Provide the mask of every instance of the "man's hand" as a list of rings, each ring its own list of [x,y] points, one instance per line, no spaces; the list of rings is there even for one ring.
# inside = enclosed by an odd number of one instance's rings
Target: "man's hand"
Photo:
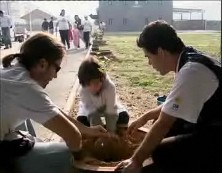
[[[127,133],[128,135],[132,135],[137,129],[143,126],[147,123],[147,121],[144,116],[142,117],[141,117],[133,122],[132,122],[128,128]]]
[[[132,160],[134,159],[131,158],[129,159],[124,161],[118,164],[115,170],[118,171],[123,170],[120,172],[125,173],[140,173],[142,166],[142,164],[139,164]]]

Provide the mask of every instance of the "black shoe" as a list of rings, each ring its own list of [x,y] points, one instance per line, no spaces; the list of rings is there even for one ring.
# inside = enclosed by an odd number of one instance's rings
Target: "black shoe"
[[[5,49],[9,49],[8,45],[7,47],[3,48]]]

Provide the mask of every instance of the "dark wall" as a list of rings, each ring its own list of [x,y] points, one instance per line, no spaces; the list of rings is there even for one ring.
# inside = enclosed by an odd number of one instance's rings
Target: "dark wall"
[[[173,25],[175,29],[180,30],[205,30],[205,20],[180,20],[176,21],[173,21],[172,25]]]
[[[221,21],[206,21],[206,30],[216,30],[221,31]]]
[[[175,29],[180,30],[216,30],[220,31],[221,29],[221,21],[215,21],[199,20],[182,20],[180,21],[173,21],[173,23],[172,23],[175,28]]]

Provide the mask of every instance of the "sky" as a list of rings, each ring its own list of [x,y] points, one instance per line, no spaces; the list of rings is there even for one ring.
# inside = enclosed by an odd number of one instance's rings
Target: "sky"
[[[33,1],[33,4],[42,9],[48,12],[50,12],[54,15],[58,15],[61,9],[65,9],[68,16],[74,16],[74,14],[78,14],[81,16],[88,15],[92,13],[94,14],[96,13],[95,11],[98,6],[98,1]],[[221,20],[221,1],[217,0],[218,1],[196,1],[198,0],[192,1],[181,1],[177,0],[179,1],[173,1],[173,7],[176,8],[195,8],[202,9],[205,11],[204,15],[204,19],[211,20]],[[193,13],[192,15],[193,19],[195,18],[200,19],[200,14],[197,14]],[[186,18],[186,15],[183,16]]]

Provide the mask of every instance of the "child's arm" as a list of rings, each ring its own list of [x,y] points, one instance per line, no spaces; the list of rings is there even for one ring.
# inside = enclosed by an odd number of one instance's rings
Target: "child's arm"
[[[82,103],[83,106],[84,104],[84,107],[87,113],[87,115],[90,113],[96,112],[97,108],[96,108],[94,103],[93,105],[91,98],[90,100],[90,95],[86,92],[84,88],[83,87],[80,91],[80,99]]]
[[[102,110],[103,105],[100,106],[102,107],[98,107],[98,105],[94,105],[97,103],[93,103],[92,99],[90,99],[90,95],[87,91],[83,89],[80,93],[81,104],[79,108],[79,111],[78,116],[82,115],[80,114],[87,116],[90,123],[90,125],[102,125],[102,122],[100,117],[101,113],[102,112],[100,111],[105,112],[103,111]]]
[[[97,106],[95,102],[94,104],[91,98],[90,100],[90,94],[88,93],[83,89],[80,92],[80,99],[83,106],[87,115],[94,115],[103,113],[105,109],[104,106],[105,105],[101,105],[99,108],[98,105]]]
[[[106,126],[107,130],[111,132],[115,132],[116,130],[116,125],[118,118],[117,112],[116,99],[116,90],[115,86],[111,81],[110,84],[107,88],[105,92],[106,100],[105,99],[106,105]]]

